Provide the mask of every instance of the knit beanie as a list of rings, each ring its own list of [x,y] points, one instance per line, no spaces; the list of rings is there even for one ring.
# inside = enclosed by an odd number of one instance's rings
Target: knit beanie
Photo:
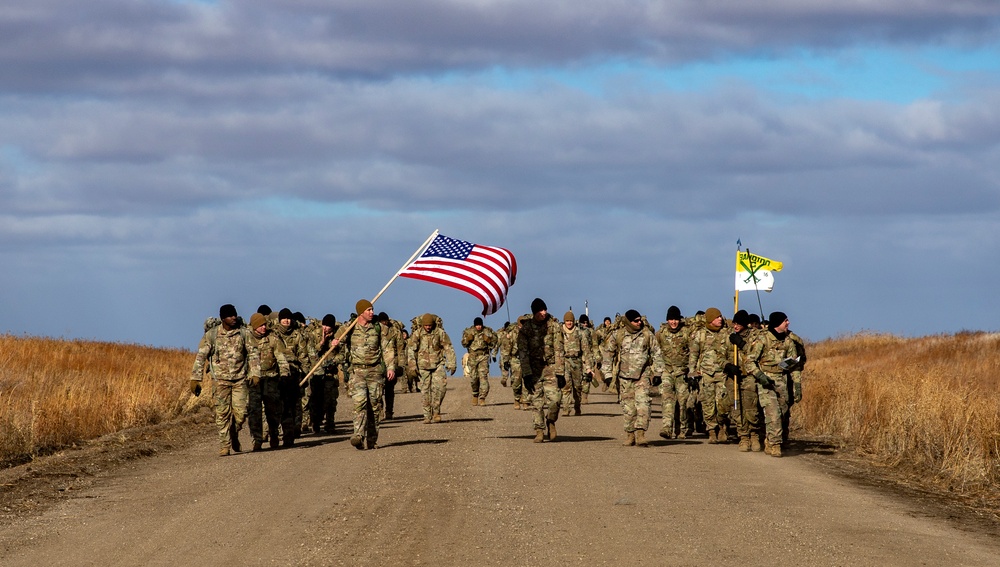
[[[330,314],[326,314],[323,318],[321,324],[328,327],[334,327],[336,324],[336,319],[334,315]]]
[[[535,298],[531,304],[531,309],[533,314],[545,310],[547,311],[547,307],[544,301],[540,298]]]
[[[572,311],[567,311],[564,315],[564,321],[575,321],[575,317]]]
[[[293,320],[295,315],[291,312],[289,308],[282,308],[279,312],[278,321],[286,319]]]
[[[480,317],[476,317],[474,320],[473,325],[476,326],[480,326],[484,325],[483,319]]]
[[[254,330],[258,329],[261,326],[266,324],[266,316],[258,312],[253,314],[250,318],[250,328]]]
[[[233,317],[237,316],[237,312],[235,306],[231,304],[225,304],[220,307],[219,315],[220,319],[225,319],[229,317]]]
[[[734,315],[732,320],[734,324],[738,324],[744,327],[748,326],[750,322],[750,318],[748,312],[745,310],[740,310]]]
[[[637,310],[631,309],[625,312],[625,319],[630,322],[634,321],[636,319],[641,317],[641,315]]]
[[[429,313],[427,313],[422,316],[421,323],[422,326],[431,326],[435,324],[435,319],[433,315]]]
[[[673,305],[668,308],[666,316],[666,320],[681,320],[681,312],[677,306],[673,306]]]
[[[356,304],[355,313],[360,316],[363,313],[368,309],[372,307],[372,303],[365,299],[360,299]]]
[[[712,322],[716,319],[722,316],[721,312],[718,308],[710,307],[705,312],[705,323],[708,328],[713,331],[718,331],[721,327],[712,325]]]
[[[779,311],[775,311],[770,314],[768,320],[768,325],[769,329],[773,329],[782,324],[787,318],[786,314]]]

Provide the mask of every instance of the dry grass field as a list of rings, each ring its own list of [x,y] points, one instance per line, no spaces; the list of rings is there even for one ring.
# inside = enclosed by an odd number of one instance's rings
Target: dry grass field
[[[1000,480],[1000,333],[965,332],[955,335],[905,338],[867,333],[810,345],[808,364],[804,374],[803,403],[792,410],[795,422],[806,434],[825,437],[859,451],[877,463],[906,474],[915,475],[950,492],[969,495],[998,489]]]
[[[154,424],[177,417],[191,398],[186,385],[194,355],[183,350],[169,350],[133,345],[18,337],[0,334],[0,465],[7,466],[27,461],[34,457],[127,428]]]
[[[793,409],[793,437],[815,437],[858,451],[871,461],[953,493],[968,495],[1000,490],[1000,334],[964,333],[911,339],[865,333],[809,345],[809,359],[804,375],[804,401]],[[0,466],[8,466],[113,432],[172,420],[195,406],[209,403],[207,395],[195,400],[186,389],[193,356],[190,352],[121,344],[0,336]]]

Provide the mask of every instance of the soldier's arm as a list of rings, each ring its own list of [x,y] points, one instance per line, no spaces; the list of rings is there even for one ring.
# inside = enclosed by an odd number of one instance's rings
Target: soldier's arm
[[[202,381],[205,369],[206,360],[208,360],[212,350],[212,346],[206,333],[202,338],[199,344],[198,350],[196,354],[191,376],[189,380],[196,381]]]

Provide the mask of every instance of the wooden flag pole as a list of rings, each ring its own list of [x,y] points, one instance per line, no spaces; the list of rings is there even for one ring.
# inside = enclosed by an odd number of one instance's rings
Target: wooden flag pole
[[[385,285],[373,298],[370,302],[374,305],[377,300],[410,264],[423,253],[430,244],[439,235],[439,230],[435,230],[410,258],[401,267]],[[335,349],[330,348],[312,368],[306,376],[300,382],[299,387],[304,386],[315,372]],[[335,339],[339,342],[352,330],[357,323],[358,319],[357,317],[347,325],[343,326]]]

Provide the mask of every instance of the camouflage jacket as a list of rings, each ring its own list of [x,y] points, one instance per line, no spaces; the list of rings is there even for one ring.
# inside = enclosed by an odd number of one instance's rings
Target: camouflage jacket
[[[687,375],[688,370],[690,347],[691,328],[681,322],[677,329],[673,331],[666,322],[660,325],[660,329],[655,333],[663,358],[665,371],[665,375],[674,377]]]
[[[324,359],[323,358],[330,349],[332,340],[337,337],[340,326],[337,325],[333,327],[331,335],[324,340],[322,326],[320,326],[308,336],[308,351],[312,367],[321,360],[324,362],[315,370],[315,375],[319,375],[324,376],[331,372],[334,372],[336,367],[345,363],[346,359],[346,349],[340,346],[334,349],[332,353]]]
[[[604,360],[617,360],[617,377],[632,380],[662,375],[664,369],[663,358],[659,345],[654,334],[646,324],[634,331],[624,326],[607,335],[604,347]]]
[[[803,339],[791,331],[787,331],[787,339],[793,342],[796,347],[797,355],[799,362],[790,368],[790,375],[794,383],[801,383],[801,375],[804,369],[806,362],[806,351]]]
[[[259,352],[260,362],[260,376],[264,378],[285,377],[290,376],[290,367],[286,353],[288,353],[282,341],[276,337],[274,333],[269,331],[263,336],[258,336],[255,331],[251,331],[251,337]]]
[[[213,379],[229,381],[237,381],[252,377],[260,377],[260,356],[250,330],[242,325],[226,331],[221,324],[208,329],[200,341],[192,371],[191,380],[202,381],[206,362]]]
[[[351,366],[370,367],[380,365],[385,369],[391,369],[395,367],[395,346],[388,337],[382,333],[382,326],[374,321],[365,326],[356,324],[345,340],[348,346],[348,361]]]
[[[592,371],[592,355],[589,337],[583,331],[579,326],[574,326],[573,330],[568,330],[564,324],[560,326],[563,336],[564,357],[570,359],[581,359],[584,374]]]
[[[689,344],[688,370],[689,376],[702,376],[720,381],[724,379],[724,365],[733,361],[733,345],[729,342],[730,328],[724,325],[719,331],[713,331],[705,327],[697,328],[692,332]]]
[[[584,372],[592,372],[596,367],[597,358],[596,355],[597,354],[593,344],[593,329],[581,325],[576,327],[580,330],[584,337],[584,339],[587,345],[587,349],[590,353],[585,362],[585,367],[590,369]]]
[[[564,375],[565,367],[564,357],[563,334],[560,329],[561,325],[549,314],[544,321],[535,321],[532,315],[525,315],[519,319],[521,326],[518,336],[517,349],[523,376],[541,379]],[[542,376],[532,376],[537,368],[541,368]]]
[[[422,327],[416,329],[410,339],[408,350],[409,359],[414,361],[419,370],[434,370],[443,363],[449,373],[455,373],[457,364],[456,354],[449,336],[442,328],[436,326],[429,332]]]
[[[405,361],[406,355],[406,343],[402,337],[402,324],[392,319],[382,327],[382,332],[390,346],[393,352],[394,366],[400,366]]]
[[[482,329],[477,331],[474,326],[464,329],[462,337],[462,346],[466,348],[470,352],[482,351],[489,352],[496,342],[496,334],[489,326],[483,326]]]
[[[510,325],[504,329],[503,328],[496,332],[498,344],[497,351],[505,362],[516,353],[516,325]]]
[[[286,356],[293,373],[303,373],[308,372],[311,368],[307,368],[309,360],[307,341],[304,340],[302,330],[293,322],[289,328],[279,323],[274,325],[273,333],[281,340],[286,349]]]
[[[746,368],[749,375],[754,375],[758,372],[762,372],[773,378],[790,374],[790,368],[782,368],[782,362],[790,358],[795,358],[798,354],[796,344],[786,336],[780,337],[769,331],[760,331],[755,334],[747,352]]]

